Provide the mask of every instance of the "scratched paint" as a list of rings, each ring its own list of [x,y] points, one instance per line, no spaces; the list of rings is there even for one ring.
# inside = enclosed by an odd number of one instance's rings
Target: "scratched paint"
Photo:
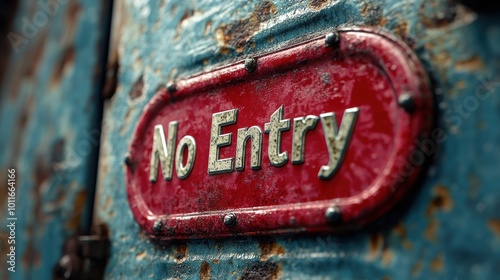
[[[96,202],[98,221],[106,223],[111,228],[112,254],[106,273],[107,279],[163,279],[167,278],[200,279],[325,279],[493,279],[500,271],[500,239],[499,232],[500,194],[496,185],[500,178],[500,151],[497,147],[500,141],[500,132],[497,124],[500,119],[500,77],[492,75],[498,72],[500,59],[500,22],[499,17],[479,15],[448,0],[417,1],[284,1],[125,1],[116,2],[117,34],[116,51],[120,67],[116,91],[105,107],[103,127],[104,133],[99,165],[98,198]],[[145,235],[134,220],[127,202],[123,161],[133,131],[142,109],[159,87],[171,80],[214,68],[247,56],[281,48],[294,42],[301,41],[340,26],[380,26],[399,37],[414,50],[425,66],[434,84],[438,127],[443,129],[446,137],[443,144],[427,143],[432,152],[429,168],[412,196],[385,218],[370,228],[350,236],[294,236],[268,239],[248,238],[191,241],[180,244],[156,244]],[[143,81],[140,94],[136,93],[138,80]]]
[[[8,273],[6,261],[7,247],[5,226],[0,227],[1,236],[0,279],[52,279],[52,270],[62,253],[65,239],[77,232],[87,232],[90,226],[90,213],[95,181],[97,151],[99,144],[100,99],[98,93],[102,75],[99,67],[102,62],[106,31],[103,20],[106,13],[102,1],[29,1],[19,0],[15,11],[4,10],[15,19],[8,31],[20,36],[13,42],[2,32],[2,45],[5,39],[9,56],[3,57],[1,65],[4,75],[1,83],[0,116],[1,121],[0,130],[0,168],[1,186],[0,219],[6,222],[7,212],[6,196],[7,186],[6,173],[8,168],[16,168],[17,179],[16,232],[16,273]],[[52,2],[47,11],[44,2]]]

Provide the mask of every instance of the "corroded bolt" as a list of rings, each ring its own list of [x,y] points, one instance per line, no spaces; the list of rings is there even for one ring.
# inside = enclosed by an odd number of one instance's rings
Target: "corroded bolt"
[[[176,91],[176,87],[175,83],[171,81],[172,82],[168,82],[166,86],[167,91],[170,93],[172,93]]]
[[[153,232],[154,230],[155,234],[157,234],[161,233],[161,232],[163,228],[163,224],[162,219],[157,219],[154,223],[153,228]]]
[[[234,213],[230,213],[225,215],[223,221],[225,225],[229,227],[233,227],[236,223],[237,219],[235,214]]]
[[[331,206],[333,207],[328,207],[325,212],[325,219],[331,224],[338,224],[342,219],[342,213],[339,207],[335,206]]]
[[[325,42],[328,47],[333,47],[338,46],[338,45],[340,41],[340,37],[338,33],[339,32],[334,31],[334,32],[329,33],[325,35]]]
[[[404,93],[400,95],[398,99],[398,105],[403,108],[406,112],[411,114],[412,113],[414,112],[416,108],[416,104],[414,99],[412,95],[408,93]]]
[[[251,72],[255,70],[257,66],[257,62],[256,62],[255,58],[246,58],[244,62],[245,66],[245,69],[249,72]]]

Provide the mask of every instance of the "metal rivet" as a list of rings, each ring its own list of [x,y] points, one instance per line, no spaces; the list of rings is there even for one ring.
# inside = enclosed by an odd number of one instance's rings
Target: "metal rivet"
[[[167,91],[171,93],[175,92],[176,90],[176,86],[174,82],[168,82],[166,86]]]
[[[155,234],[159,234],[162,230],[163,228],[163,224],[162,219],[157,219],[154,223],[153,228],[153,232],[154,230]]]
[[[246,70],[249,72],[251,72],[255,70],[257,66],[257,63],[255,59],[253,58],[246,58],[244,63],[245,65]]]
[[[338,45],[340,41],[340,37],[338,33],[339,32],[333,32],[325,35],[325,42],[327,46],[331,47],[338,46]]]
[[[414,98],[411,94],[407,93],[404,93],[400,95],[398,99],[398,105],[403,108],[406,112],[411,113],[413,113],[416,109],[416,104]]]
[[[338,224],[342,219],[342,213],[339,207],[335,206],[331,207],[328,207],[325,212],[325,219],[331,224]]]
[[[236,223],[237,219],[235,214],[234,213],[230,213],[225,215],[223,221],[225,225],[229,227],[233,227]]]
[[[124,159],[124,161],[125,165],[130,166],[132,165],[132,161],[131,156],[129,153],[127,153]]]

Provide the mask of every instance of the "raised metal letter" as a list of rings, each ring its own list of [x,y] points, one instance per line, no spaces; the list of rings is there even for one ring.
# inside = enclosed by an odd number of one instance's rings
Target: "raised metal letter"
[[[174,156],[173,156],[177,133],[178,121],[173,121],[169,123],[168,140],[166,143],[165,138],[164,131],[162,125],[155,125],[154,130],[154,134],[152,151],[150,163],[150,174],[149,178],[150,182],[154,183],[157,181],[158,167],[159,163],[161,162],[163,176],[164,180],[171,180],[172,178]]]
[[[253,126],[249,128],[244,128],[238,129],[237,145],[236,154],[236,170],[240,171],[244,170],[245,163],[246,149],[246,144],[249,138],[251,138],[251,169],[260,169],[261,165],[262,132],[259,126]]]
[[[290,126],[290,119],[282,120],[283,116],[283,112],[284,106],[282,105],[271,115],[270,122],[265,124],[265,133],[269,133],[269,139],[268,154],[271,165],[278,167],[283,166],[288,160],[288,155],[286,151],[282,153],[280,152],[281,148],[281,132],[284,131],[289,130]]]
[[[228,125],[236,123],[238,110],[236,109],[232,109],[224,112],[216,113],[212,115],[212,122],[209,155],[208,172],[210,175],[224,173],[232,172],[234,169],[234,158],[219,159],[219,148],[225,146],[231,145],[232,133],[225,134],[221,134],[222,130],[222,127]]]
[[[317,176],[322,179],[330,179],[338,169],[345,155],[346,149],[350,141],[359,112],[359,108],[356,107],[345,110],[341,124],[340,129],[338,129],[336,118],[334,113],[326,113],[320,115],[321,121],[329,155],[329,164],[322,166]]]
[[[194,165],[196,154],[196,144],[195,139],[191,136],[187,135],[182,138],[179,143],[177,147],[176,154],[176,171],[177,175],[180,179],[184,179],[188,177],[191,172]],[[183,165],[184,159],[184,149],[188,148],[186,166]]]
[[[296,118],[294,120],[293,134],[292,153],[292,164],[300,164],[304,163],[304,159],[305,141],[307,131],[312,130],[316,127],[317,123],[318,123],[319,117],[310,115],[305,118],[304,117]]]

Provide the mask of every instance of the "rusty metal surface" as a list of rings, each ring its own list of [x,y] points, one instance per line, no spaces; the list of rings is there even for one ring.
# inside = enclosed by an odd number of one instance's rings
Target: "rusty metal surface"
[[[109,1],[77,1],[73,0],[43,1],[26,1],[20,0],[2,4],[2,22],[4,13],[13,19],[12,26],[2,24],[2,57],[0,67],[4,74],[1,82],[0,117],[0,186],[0,218],[2,222],[0,243],[0,279],[51,279],[53,268],[63,253],[64,240],[77,232],[84,233],[89,230],[91,219],[91,205],[94,192],[98,149],[100,138],[99,132],[101,101],[99,94],[103,75],[100,67],[104,60],[107,38],[106,19],[109,14]],[[16,168],[16,174],[16,261],[15,272],[9,272],[6,260],[11,244],[7,244],[8,228],[4,225],[7,217],[7,168]],[[10,5],[17,6],[17,10],[7,9]]]
[[[115,46],[112,50],[120,67],[116,92],[106,105],[103,127],[104,132],[99,167],[98,197],[96,206],[98,220],[106,223],[111,229],[112,254],[107,269],[107,278],[114,279],[355,279],[494,279],[500,272],[500,195],[497,185],[500,180],[500,132],[497,125],[500,120],[500,77],[496,76],[500,65],[500,22],[498,17],[477,14],[450,0],[415,1],[230,1],[170,1],[125,0],[117,2],[115,14],[120,16],[115,28]],[[134,221],[127,201],[123,160],[133,131],[143,107],[161,87],[171,80],[183,77],[253,55],[274,50],[337,27],[353,25],[382,27],[398,36],[415,51],[433,80],[438,113],[437,125],[445,134],[444,143],[431,143],[433,151],[429,168],[412,197],[374,227],[350,236],[330,236],[204,240],[168,244],[154,244]]]

